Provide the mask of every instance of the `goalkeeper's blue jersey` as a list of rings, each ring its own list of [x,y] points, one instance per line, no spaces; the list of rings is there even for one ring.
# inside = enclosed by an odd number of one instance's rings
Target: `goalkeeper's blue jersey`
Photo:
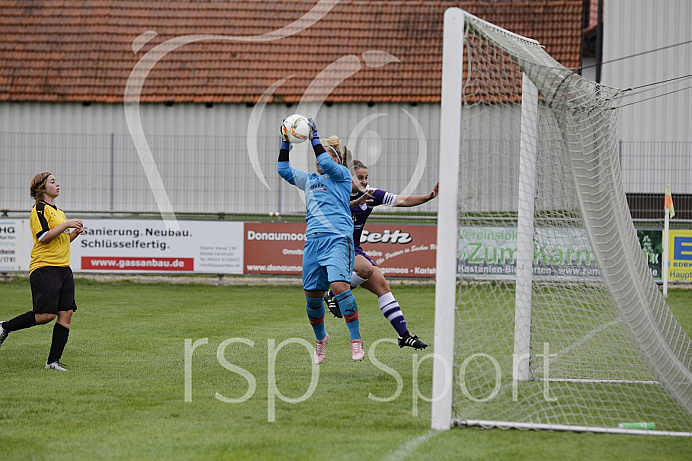
[[[325,174],[321,175],[291,168],[288,161],[280,161],[277,168],[280,176],[291,184],[305,191],[306,211],[306,235],[321,233],[340,234],[352,238],[354,228],[353,221],[349,207],[349,201],[352,188],[352,176],[347,168],[333,161],[327,153],[322,153],[316,158]]]

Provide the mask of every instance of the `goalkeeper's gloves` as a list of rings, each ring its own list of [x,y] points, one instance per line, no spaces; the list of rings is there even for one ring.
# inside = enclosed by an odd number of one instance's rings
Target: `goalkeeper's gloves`
[[[280,128],[280,132],[281,142],[280,149],[286,149],[284,150],[290,151],[292,147],[291,143],[289,142],[287,133],[284,132],[284,127],[283,120]]]
[[[284,124],[286,119],[283,119],[282,123],[280,127],[280,135],[283,141],[289,142],[288,136],[288,132],[287,134],[284,129]]]
[[[309,139],[312,141],[316,139],[319,140],[319,136],[317,130],[316,124],[312,118],[308,118],[308,123],[311,129],[311,134],[310,132]]]

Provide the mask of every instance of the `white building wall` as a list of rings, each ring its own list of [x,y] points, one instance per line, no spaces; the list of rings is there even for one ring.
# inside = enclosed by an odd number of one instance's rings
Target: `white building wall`
[[[633,141],[692,141],[692,127],[690,121],[692,102],[692,92],[690,78],[652,87],[643,86],[680,77],[692,75],[692,43],[680,44],[692,41],[692,2],[688,0],[604,0],[604,40],[602,78],[602,84],[619,88],[633,88],[632,95],[625,98],[622,104],[632,104],[621,108],[619,127],[622,139]]]
[[[664,184],[670,184],[674,193],[692,193],[692,101],[692,78],[678,79],[665,84],[653,84],[692,75],[692,0],[604,0],[604,26],[602,83],[612,87],[633,89],[623,99],[618,122],[618,133],[622,143],[623,172],[626,192],[663,193]],[[646,179],[636,178],[639,174]]]
[[[298,110],[296,105],[277,104],[249,106],[244,104],[218,104],[208,107],[202,104],[142,104],[139,108],[145,136],[169,201],[177,213],[264,213],[269,212],[300,213],[305,211],[301,196],[277,177],[276,169],[279,143],[279,127],[283,118]],[[63,184],[62,207],[72,210],[158,212],[160,205],[151,190],[152,183],[144,171],[141,152],[136,149],[126,122],[123,104],[3,103],[0,107],[0,209],[22,210],[32,205],[27,193],[29,183],[34,174],[41,171],[53,171]],[[361,161],[370,167],[372,182],[375,186],[395,192],[427,194],[436,183],[439,104],[336,104],[318,108],[316,119],[321,137],[337,134]],[[293,167],[314,171],[314,156],[305,144],[294,147],[291,160]],[[434,211],[434,205],[424,205],[418,211]],[[421,173],[414,171],[417,165],[424,167]],[[255,127],[249,123],[252,119],[259,120]]]

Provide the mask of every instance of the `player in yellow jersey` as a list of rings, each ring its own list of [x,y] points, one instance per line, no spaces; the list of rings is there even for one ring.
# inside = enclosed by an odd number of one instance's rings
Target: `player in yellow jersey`
[[[0,322],[0,346],[4,341],[10,332],[48,323],[57,318],[53,331],[51,347],[45,368],[63,371],[68,371],[60,361],[63,351],[68,339],[72,315],[77,308],[74,296],[75,288],[73,276],[70,266],[70,243],[84,232],[83,223],[78,219],[67,220],[63,211],[56,207],[54,202],[60,191],[60,187],[54,175],[48,172],[43,172],[36,175],[31,182],[30,194],[36,201],[30,216],[30,227],[33,235],[34,245],[31,253],[30,272],[30,281],[33,303],[33,310],[20,315],[8,321]]]

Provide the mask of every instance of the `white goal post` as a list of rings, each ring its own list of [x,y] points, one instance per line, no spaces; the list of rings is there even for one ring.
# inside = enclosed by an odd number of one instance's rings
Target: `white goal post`
[[[438,220],[432,415],[431,428],[445,431],[454,425],[490,427],[687,436],[692,436],[692,342],[676,321],[649,272],[630,217],[620,175],[615,128],[619,91],[584,79],[551,58],[537,41],[512,33],[453,7],[445,12],[440,127],[440,195]]]

